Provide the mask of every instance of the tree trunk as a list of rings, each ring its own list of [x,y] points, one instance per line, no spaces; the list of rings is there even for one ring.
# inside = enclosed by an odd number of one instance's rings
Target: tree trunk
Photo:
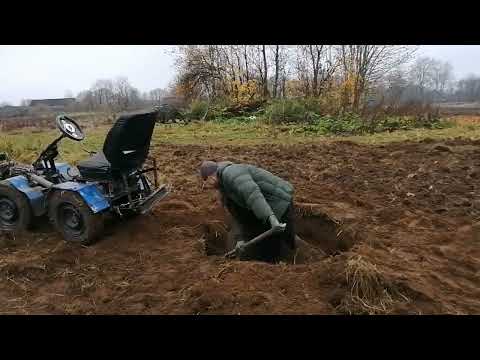
[[[318,96],[318,79],[320,68],[320,56],[323,48],[323,44],[319,49],[317,44],[314,49],[312,45],[309,45],[309,49],[312,63],[312,73],[313,77],[312,82],[312,94],[314,97]]]
[[[238,48],[236,49],[235,50],[235,54],[237,61],[237,67],[238,65],[237,71],[239,75],[238,76],[240,84],[243,84],[243,80],[241,74],[242,76],[242,69],[240,57],[238,52]]]
[[[249,80],[249,70],[248,63],[247,46],[249,45],[245,45],[244,50],[245,67],[246,77],[246,82],[250,81]]]
[[[262,45],[263,63],[264,70],[263,85],[263,92],[264,98],[268,98],[269,97],[268,84],[268,71],[266,53],[266,49],[265,45]]]
[[[275,77],[273,91],[273,97],[276,98],[277,96],[278,83],[279,73],[279,45],[276,45],[275,54]]]
[[[355,80],[355,83],[353,91],[354,91],[353,96],[353,101],[352,108],[354,112],[358,111],[360,100],[360,81],[357,77]]]

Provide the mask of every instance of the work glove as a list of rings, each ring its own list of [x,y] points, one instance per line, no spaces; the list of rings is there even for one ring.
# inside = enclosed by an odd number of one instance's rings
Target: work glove
[[[284,223],[279,223],[278,219],[277,218],[273,213],[269,218],[269,220],[271,227],[274,231],[275,232],[282,232],[285,230],[286,226],[286,224]]]
[[[226,254],[226,257],[229,258],[235,258],[235,257],[241,260],[245,257],[246,249],[247,249],[246,242],[244,241],[238,241],[236,244],[234,249]]]
[[[236,256],[239,260],[243,260],[244,259],[246,254],[247,248],[245,241],[238,241],[236,244],[235,248],[235,252]]]

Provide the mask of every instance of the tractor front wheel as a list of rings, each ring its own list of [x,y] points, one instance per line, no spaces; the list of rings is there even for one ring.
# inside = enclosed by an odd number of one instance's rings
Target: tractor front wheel
[[[0,185],[0,230],[10,231],[19,233],[28,230],[32,221],[32,212],[27,199],[21,192],[14,188],[7,185]]]
[[[103,233],[104,225],[104,218],[103,214],[94,214],[78,193],[67,191],[56,191],[49,200],[49,217],[56,230],[61,233],[66,241],[83,245],[89,245],[96,241]]]

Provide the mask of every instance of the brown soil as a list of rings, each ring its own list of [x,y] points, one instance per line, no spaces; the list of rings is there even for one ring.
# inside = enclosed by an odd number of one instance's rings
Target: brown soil
[[[0,235],[0,313],[97,314],[310,314],[363,313],[429,314],[433,313],[480,314],[480,225],[476,224],[480,213],[478,182],[480,171],[480,142],[457,139],[440,143],[432,140],[370,147],[347,142],[317,145],[273,146],[158,146],[157,160],[162,164],[167,181],[173,185],[172,193],[149,215],[109,224],[103,240],[90,247],[73,246],[63,242],[48,225],[40,223],[30,234],[13,238],[11,234]],[[202,191],[195,171],[203,158],[226,159],[259,165],[291,181],[296,189],[298,235],[303,240],[293,264],[268,265],[263,263],[231,261],[223,258],[221,246],[228,222],[213,192]],[[210,244],[209,257],[205,252],[206,245]],[[217,243],[205,239],[219,237]]]

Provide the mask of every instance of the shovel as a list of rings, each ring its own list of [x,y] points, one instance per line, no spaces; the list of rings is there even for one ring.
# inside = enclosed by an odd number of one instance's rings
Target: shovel
[[[276,232],[276,231],[273,227],[265,232],[259,235],[250,241],[246,243],[246,246],[251,246],[270,236]],[[236,250],[237,249],[234,249],[225,254],[226,259],[227,258],[232,258],[235,256]]]

